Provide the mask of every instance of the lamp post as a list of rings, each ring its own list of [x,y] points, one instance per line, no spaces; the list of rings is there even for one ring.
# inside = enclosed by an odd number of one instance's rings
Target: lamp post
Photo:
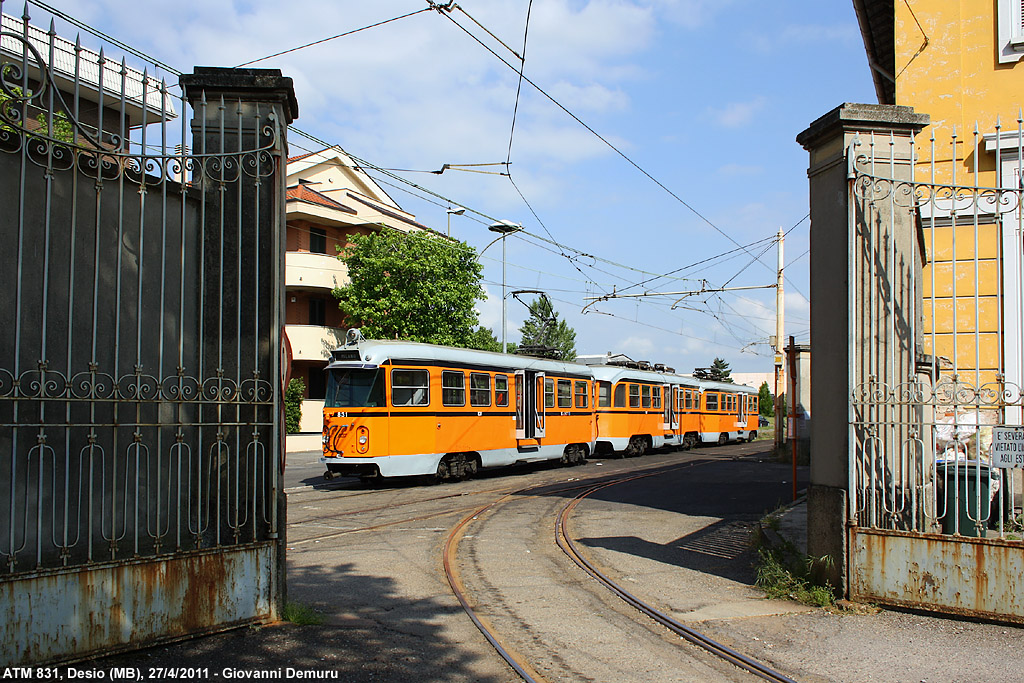
[[[466,210],[464,207],[460,207],[451,207],[447,208],[447,230],[446,235],[450,238],[450,233],[451,215],[463,215]]]
[[[488,226],[489,230],[499,234],[502,242],[502,354],[507,352],[506,287],[506,235],[522,230],[522,225],[506,220],[501,220]]]

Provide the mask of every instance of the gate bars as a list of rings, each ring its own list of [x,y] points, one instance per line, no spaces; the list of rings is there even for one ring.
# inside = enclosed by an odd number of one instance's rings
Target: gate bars
[[[1014,493],[1020,486],[1019,470],[991,468],[992,425],[1021,424],[1023,351],[1022,228],[1020,159],[1024,156],[1024,117],[1019,116],[1014,131],[1004,131],[997,120],[994,132],[983,136],[976,125],[971,140],[960,142],[954,129],[951,146],[974,146],[968,161],[938,162],[937,157],[950,157],[950,150],[937,148],[934,130],[927,148],[910,160],[911,180],[895,180],[893,138],[870,133],[857,136],[849,151],[852,204],[864,209],[851,217],[850,252],[850,339],[851,375],[851,480],[850,517],[860,527],[1019,539],[1022,528],[1014,506]],[[906,212],[916,224],[916,249],[899,249],[891,227],[897,213]],[[980,186],[980,160],[986,150],[995,152],[997,186]]]
[[[279,246],[278,175],[284,160],[283,129],[270,107],[221,98],[209,103],[204,92],[173,95],[167,84],[57,36],[30,26],[27,9],[20,21],[3,14],[0,54],[0,268],[7,281],[0,326],[0,578],[41,570],[168,555],[261,541],[277,537],[278,411]],[[191,130],[173,120],[191,108],[195,113]]]

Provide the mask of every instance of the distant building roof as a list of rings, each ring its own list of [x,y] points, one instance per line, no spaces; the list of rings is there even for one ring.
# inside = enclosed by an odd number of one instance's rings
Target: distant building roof
[[[91,102],[100,102],[100,54],[59,36],[52,36],[52,65],[51,61],[51,36],[49,32],[30,24],[26,27],[24,20],[2,13],[0,23],[4,34],[0,39],[0,55],[21,64],[26,51],[25,35],[27,30],[27,43],[38,52],[44,67],[48,65],[58,88],[65,92],[74,92],[77,72],[79,96]],[[177,117],[173,97],[160,91],[161,81],[125,65],[122,82],[121,62],[104,58],[102,66],[102,96],[105,106],[120,107],[123,87],[126,113],[130,116],[132,125],[140,125],[144,107],[148,124]],[[40,65],[35,54],[28,48],[27,61],[30,78],[39,80]],[[17,34],[22,39],[7,34]]]
[[[415,220],[397,213],[378,204],[363,198],[351,192],[346,192],[347,196],[352,199],[389,217],[431,232],[437,232],[427,226]]]
[[[306,183],[301,182],[297,185],[286,188],[286,201],[302,201],[338,210],[350,214],[357,214],[357,210],[353,208],[346,206],[332,199],[313,189]]]

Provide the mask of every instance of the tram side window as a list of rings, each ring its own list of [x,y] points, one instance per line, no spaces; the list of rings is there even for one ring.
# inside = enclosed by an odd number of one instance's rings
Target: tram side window
[[[718,394],[712,393],[707,393],[706,396],[706,406],[707,410],[712,411],[717,411],[719,402],[718,401]]]
[[[509,403],[508,376],[504,375],[495,375],[494,381],[495,395],[495,405],[501,407],[507,407]]]
[[[584,381],[575,381],[574,388],[575,386],[575,408],[587,408],[588,404],[587,383]]]
[[[490,387],[490,376],[482,373],[470,373],[470,400],[471,406],[490,406],[491,402]]]
[[[684,401],[689,392],[682,390],[677,390],[676,395],[676,408],[677,412],[683,412],[685,405]]]
[[[685,410],[693,410],[693,398],[694,394],[691,390],[685,390],[684,406]]]
[[[614,395],[614,406],[621,408],[626,406],[626,384],[620,383],[615,386]]]
[[[554,379],[550,378],[545,378],[544,401],[545,408],[555,408],[555,398]]]
[[[651,408],[651,390],[652,388],[648,385],[644,385],[641,387],[642,393],[642,408]]]
[[[465,376],[463,372],[449,371],[442,371],[442,403],[446,406],[465,406]]]
[[[657,409],[661,409],[662,405],[662,397],[663,387],[654,387],[652,394],[652,408]]]
[[[638,408],[640,405],[640,387],[635,384],[629,384],[629,407],[634,408]]]
[[[572,408],[572,384],[570,380],[558,380],[558,408]]]
[[[611,383],[604,381],[598,381],[598,407],[611,407]]]
[[[424,406],[429,404],[429,374],[427,370],[401,370],[397,369],[392,371],[391,377],[392,387],[392,406]]]

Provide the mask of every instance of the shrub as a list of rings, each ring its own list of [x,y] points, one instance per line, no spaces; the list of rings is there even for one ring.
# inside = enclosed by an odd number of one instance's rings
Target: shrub
[[[305,383],[300,379],[294,377],[288,384],[284,396],[286,429],[287,433],[292,434],[300,432],[301,412],[301,408],[305,390]]]

